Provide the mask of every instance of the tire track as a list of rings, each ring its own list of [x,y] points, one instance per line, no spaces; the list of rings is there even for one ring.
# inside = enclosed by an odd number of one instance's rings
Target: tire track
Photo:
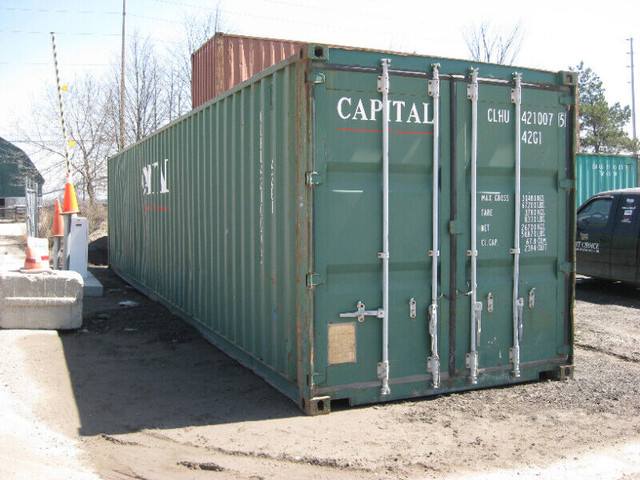
[[[575,342],[574,343],[575,346],[586,350],[604,354],[605,355],[613,357],[623,361],[631,363],[640,364],[640,359],[632,357],[622,354],[615,353],[604,349],[603,348],[583,343]]]

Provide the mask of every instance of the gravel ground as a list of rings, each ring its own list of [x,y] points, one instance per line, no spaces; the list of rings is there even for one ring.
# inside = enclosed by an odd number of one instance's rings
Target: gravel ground
[[[575,311],[576,339],[575,378],[567,381],[545,381],[510,387],[445,395],[440,397],[337,410],[326,416],[308,417],[267,384],[207,343],[190,327],[131,288],[103,267],[92,270],[103,283],[107,292],[104,298],[85,299],[84,327],[80,331],[58,334],[0,331],[0,388],[0,442],[13,442],[29,452],[29,467],[11,460],[16,451],[0,454],[0,478],[206,479],[358,479],[525,478],[640,479],[640,293],[633,287],[586,279],[578,280]],[[13,425],[27,425],[25,437],[6,427],[5,418],[12,418]],[[40,477],[27,474],[40,468],[56,474]],[[125,299],[139,304],[129,309],[117,306]]]

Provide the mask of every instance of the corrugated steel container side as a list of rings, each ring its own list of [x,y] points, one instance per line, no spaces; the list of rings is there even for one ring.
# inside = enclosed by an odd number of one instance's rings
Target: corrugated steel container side
[[[119,274],[142,290],[158,296],[161,301],[196,325],[216,345],[262,375],[279,389],[297,401],[301,395],[298,391],[300,360],[310,357],[306,346],[299,345],[301,322],[309,321],[305,310],[310,308],[310,293],[304,285],[308,264],[308,214],[304,187],[304,165],[299,171],[297,161],[305,156],[306,141],[299,141],[296,136],[305,134],[305,101],[297,86],[303,86],[296,61],[292,60],[255,78],[247,85],[194,112],[109,161],[110,236],[111,265]]]
[[[298,53],[303,43],[283,40],[231,35],[218,33],[192,54],[192,107],[195,108],[201,105],[276,64]]]
[[[110,264],[121,276],[153,295],[196,326],[216,345],[269,381],[309,413],[327,412],[334,398],[359,404],[516,383],[571,373],[573,358],[573,312],[575,205],[576,75],[570,72],[553,73],[522,69],[521,85],[510,67],[453,60],[305,45],[305,51],[248,80],[109,161]],[[385,225],[389,225],[388,250],[384,250]],[[468,71],[479,66],[477,78]],[[383,162],[385,141],[389,160]]]
[[[577,170],[577,205],[579,206],[592,196],[600,192],[624,188],[638,187],[638,157],[626,155],[610,155],[588,154],[581,153],[576,156]]]

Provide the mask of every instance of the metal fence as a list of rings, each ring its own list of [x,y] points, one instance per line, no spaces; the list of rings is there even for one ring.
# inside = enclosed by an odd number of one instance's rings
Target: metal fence
[[[26,207],[23,205],[16,205],[9,207],[0,207],[0,221],[10,222],[14,222],[23,221],[26,217]]]

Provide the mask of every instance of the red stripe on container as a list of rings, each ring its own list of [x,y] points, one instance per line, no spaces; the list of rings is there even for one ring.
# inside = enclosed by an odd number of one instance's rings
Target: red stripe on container
[[[358,132],[363,132],[382,133],[382,130],[368,129],[357,129],[341,128],[336,129],[339,131]],[[421,135],[433,135],[433,133],[431,132],[423,132],[401,131],[394,131],[388,130],[392,133],[408,134]]]
[[[393,133],[409,134],[420,135],[433,135],[433,132],[420,132],[402,131],[393,131]]]
[[[338,128],[338,131],[360,132],[367,132],[382,133],[382,130],[364,129],[354,129],[342,128]]]

